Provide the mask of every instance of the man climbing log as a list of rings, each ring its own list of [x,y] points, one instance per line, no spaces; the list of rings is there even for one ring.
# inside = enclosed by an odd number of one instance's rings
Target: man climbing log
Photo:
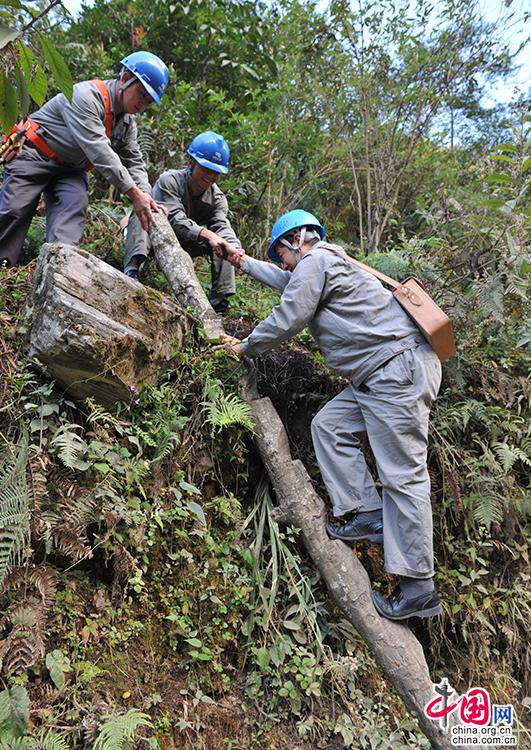
[[[439,389],[441,374],[440,361],[418,329],[389,292],[370,274],[346,261],[341,247],[324,242],[325,229],[314,215],[302,210],[294,210],[279,218],[273,228],[267,256],[282,268],[247,256],[242,250],[228,255],[231,263],[257,279],[282,292],[280,304],[242,341],[226,335],[223,346],[238,356],[256,356],[293,337],[307,325],[331,368],[351,378],[351,384],[321,409],[312,422],[312,437],[317,459],[331,502],[334,517],[347,517],[345,524],[327,523],[328,536],[348,542],[363,540],[384,543],[385,570],[400,577],[399,586],[389,598],[373,591],[373,602],[380,615],[392,620],[434,616],[442,611],[434,583],[430,482],[427,470],[427,446],[429,411]],[[373,452],[382,489],[381,498],[367,469],[358,437],[365,432]]]

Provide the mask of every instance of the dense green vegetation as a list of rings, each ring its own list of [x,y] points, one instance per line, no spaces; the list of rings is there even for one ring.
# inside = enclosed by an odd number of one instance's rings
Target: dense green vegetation
[[[442,4],[436,14],[423,1],[412,8],[333,1],[325,15],[310,3],[259,4],[245,0],[191,0],[187,5],[99,0],[69,26],[56,25],[50,15],[40,21],[76,79],[113,76],[118,60],[134,48],[149,48],[172,65],[172,84],[161,109],[140,118],[140,137],[152,179],[165,168],[182,165],[190,138],[207,127],[222,132],[232,146],[232,170],[220,185],[229,197],[234,223],[248,253],[261,256],[270,226],[279,213],[301,205],[321,217],[331,239],[393,276],[419,275],[453,318],[459,353],[445,365],[443,387],[432,419],[431,466],[438,585],[446,614],[417,629],[435,680],[445,675],[461,693],[474,684],[487,688],[499,703],[513,703],[519,718],[521,747],[530,739],[523,726],[529,702],[528,630],[531,610],[529,558],[530,464],[528,349],[530,338],[526,280],[529,275],[529,123],[524,100],[507,109],[481,107],[482,87],[508,71],[512,62],[495,28],[481,20],[472,0]],[[210,351],[198,330],[192,333],[175,372],[109,414],[92,401],[75,405],[23,357],[23,306],[34,270],[32,264],[0,273],[0,655],[4,691],[0,693],[0,748],[110,749],[123,747],[308,750],[312,748],[416,749],[428,745],[377,670],[363,642],[331,604],[292,528],[278,527],[267,481],[254,447],[248,412],[238,393],[240,366]],[[274,401],[287,426],[295,455],[303,459],[319,487],[308,431],[311,416],[342,384],[326,370],[305,332],[295,342],[257,362],[259,389]],[[92,174],[92,203],[83,247],[120,267],[122,238],[118,224],[127,207]],[[241,276],[228,325],[238,335],[267,313],[276,296]],[[378,548],[360,544],[356,549],[373,579],[387,585]],[[26,244],[26,261],[34,258],[43,239],[43,219],[36,217]],[[16,74],[21,47],[10,45],[0,64],[5,82]],[[41,80],[35,57],[21,60],[27,80]],[[165,290],[160,273],[151,265],[145,282]]]

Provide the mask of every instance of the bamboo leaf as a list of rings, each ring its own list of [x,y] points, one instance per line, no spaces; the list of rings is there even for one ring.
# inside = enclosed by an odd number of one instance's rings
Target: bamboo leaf
[[[30,97],[25,76],[21,68],[17,67],[14,71],[19,103],[22,116],[24,119],[29,111],[30,101]]]
[[[4,133],[8,133],[13,125],[17,120],[18,111],[16,93],[12,84],[5,74],[0,74],[0,127]]]
[[[198,519],[202,525],[206,527],[206,519],[203,510],[199,504],[193,501],[187,501],[186,506]]]
[[[509,176],[500,173],[496,173],[486,177],[486,181],[490,183],[499,182],[508,183],[512,183],[513,179]]]
[[[66,63],[61,55],[47,37],[37,31],[44,56],[56,83],[58,87],[67,98],[71,101],[73,90],[73,83],[70,71]]]

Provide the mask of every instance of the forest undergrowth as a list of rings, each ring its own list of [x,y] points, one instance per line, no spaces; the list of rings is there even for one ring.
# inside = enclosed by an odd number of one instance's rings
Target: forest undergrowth
[[[443,368],[443,384],[432,415],[429,456],[436,555],[436,580],[444,613],[434,620],[412,623],[435,682],[445,677],[461,695],[474,685],[484,687],[498,704],[513,704],[519,748],[531,747],[529,629],[531,619],[529,367],[530,116],[524,96],[511,108],[484,108],[483,85],[510,72],[511,57],[472,0],[443,3],[379,4],[361,0],[358,13],[345,0],[333,0],[324,15],[312,3],[196,0],[185,3],[98,0],[67,24],[60,10],[39,21],[47,34],[11,41],[0,62],[2,91],[0,127],[15,121],[18,99],[27,110],[48,97],[45,69],[61,82],[69,66],[75,80],[115,76],[119,60],[139,45],[162,56],[171,66],[171,84],[160,110],[139,117],[138,137],[152,183],[167,168],[185,166],[188,143],[201,130],[221,131],[232,148],[231,171],[220,183],[229,200],[234,227],[248,253],[259,258],[276,217],[302,206],[321,219],[331,241],[397,279],[416,274],[453,320],[458,352]],[[211,350],[199,330],[190,331],[178,366],[158,383],[108,411],[90,399],[77,404],[24,356],[24,307],[45,229],[41,210],[31,225],[20,266],[0,273],[0,750],[420,750],[429,744],[381,674],[362,640],[331,602],[294,529],[278,526],[274,498],[258,456],[249,409],[239,392],[243,366]],[[307,331],[254,363],[260,393],[271,398],[286,427],[293,455],[303,461],[317,490],[325,497],[308,433],[311,417],[345,383],[327,370]],[[91,177],[89,216],[82,247],[120,269],[124,242],[119,224],[128,208],[95,173]],[[240,337],[268,313],[279,297],[240,274],[225,328]],[[361,543],[353,547],[374,582],[391,589],[378,546]],[[7,5],[2,17],[15,28],[33,27],[35,13],[18,0]],[[170,293],[166,279],[150,260],[142,283]],[[208,266],[200,261],[196,272],[207,287]]]
[[[238,390],[242,366],[211,352],[197,331],[191,334],[178,369],[110,414],[92,400],[76,405],[23,358],[24,304],[34,269],[31,265],[2,272],[1,439],[0,491],[4,509],[1,544],[2,610],[0,648],[5,685],[0,702],[3,747],[110,748],[126,745],[171,748],[391,748],[428,747],[426,742],[376,668],[361,639],[330,602],[293,529],[277,526],[273,497],[253,444],[251,415]],[[482,317],[481,347],[477,346],[478,329],[445,369],[443,388],[433,415],[430,453],[438,584],[445,613],[439,619],[414,626],[435,680],[445,675],[457,689],[485,684],[499,702],[512,702],[522,720],[528,707],[529,667],[526,654],[530,607],[526,480],[530,440],[525,428],[529,396],[519,347],[485,353],[485,342],[501,333],[498,322]],[[317,487],[323,492],[309,437],[309,422],[319,407],[345,385],[329,372],[304,331],[294,342],[256,361],[256,376],[260,392],[271,397],[288,430],[294,455],[305,462]],[[276,296],[241,275],[226,328],[241,337],[271,308]],[[370,260],[388,272],[416,270],[420,252],[413,242]],[[373,580],[389,585],[377,546],[359,543],[355,549]],[[476,301],[453,301],[459,339],[460,317],[477,315]],[[519,305],[517,272],[506,292],[512,305]],[[486,274],[476,282],[479,295],[492,279]],[[198,273],[206,284],[207,268],[199,263]],[[153,267],[147,277],[156,286],[158,275]]]

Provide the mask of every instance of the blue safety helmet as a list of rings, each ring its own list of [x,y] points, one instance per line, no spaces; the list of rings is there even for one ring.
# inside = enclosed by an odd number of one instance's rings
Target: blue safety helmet
[[[302,209],[296,209],[285,214],[276,221],[273,227],[270,243],[267,252],[268,257],[275,263],[282,263],[282,260],[275,248],[277,241],[287,234],[303,227],[308,227],[317,230],[322,240],[325,235],[325,229],[314,215]]]
[[[229,170],[230,150],[228,144],[222,136],[212,131],[205,131],[194,138],[188,149],[187,153],[197,162],[202,166],[222,174],[227,174]]]
[[[158,56],[146,51],[138,51],[127,56],[121,60],[122,66],[128,70],[139,80],[158,106],[160,106],[161,98],[167,88],[169,80],[169,72],[165,63]]]

